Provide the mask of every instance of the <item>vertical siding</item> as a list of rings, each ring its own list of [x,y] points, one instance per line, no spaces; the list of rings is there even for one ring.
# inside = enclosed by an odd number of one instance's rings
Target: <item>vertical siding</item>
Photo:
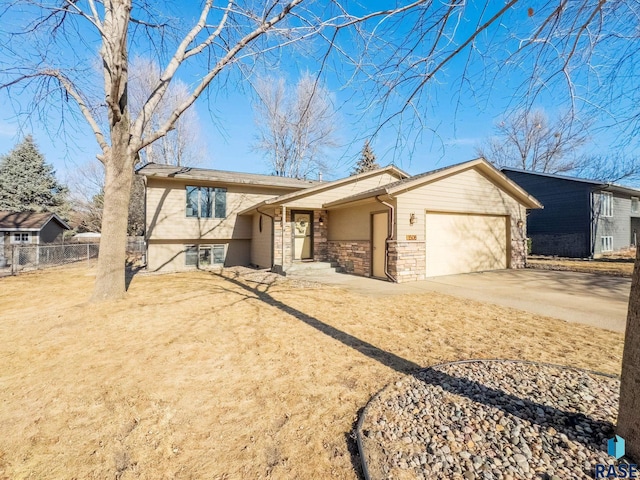
[[[591,206],[590,195],[593,185],[587,183],[577,182],[571,180],[547,177],[521,172],[507,171],[503,172],[543,204],[544,209],[531,211],[528,217],[527,231],[532,240],[532,252],[538,254],[560,255],[578,257],[586,257],[590,255],[591,222]]]
[[[251,243],[251,263],[260,268],[272,268],[273,230],[272,217],[259,213],[255,213],[252,218],[252,225],[253,233]],[[260,220],[262,217],[262,231],[260,231]]]
[[[50,220],[44,227],[40,232],[39,239],[40,244],[56,243],[61,243],[62,238],[63,236],[64,228],[60,226],[56,220]]]

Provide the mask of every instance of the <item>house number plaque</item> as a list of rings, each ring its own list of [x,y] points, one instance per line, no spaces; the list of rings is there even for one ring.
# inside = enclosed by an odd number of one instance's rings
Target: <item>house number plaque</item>
[[[406,235],[406,240],[409,241],[413,240],[417,240],[417,235]]]

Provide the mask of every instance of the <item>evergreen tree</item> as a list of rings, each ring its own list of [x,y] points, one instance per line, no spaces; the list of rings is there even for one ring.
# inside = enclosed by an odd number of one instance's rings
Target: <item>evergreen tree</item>
[[[67,199],[68,189],[57,181],[53,167],[45,162],[44,156],[40,153],[30,134],[19,144],[5,156],[0,157],[0,210],[19,211],[54,212],[66,219],[69,210]]]
[[[376,156],[373,152],[371,148],[368,140],[366,140],[362,150],[360,158],[356,164],[352,175],[354,175],[378,169],[381,167],[376,161]]]

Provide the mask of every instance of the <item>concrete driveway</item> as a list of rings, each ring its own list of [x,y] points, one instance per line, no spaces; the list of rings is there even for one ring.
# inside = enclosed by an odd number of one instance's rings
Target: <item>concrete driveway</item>
[[[533,313],[621,332],[625,330],[631,279],[627,278],[584,273],[525,269],[526,270],[509,270],[438,277],[422,282],[417,282],[416,289],[420,291],[429,290],[511,307]]]
[[[626,324],[627,305],[631,283],[631,278],[616,277],[594,274],[571,272],[525,269],[523,270],[507,270],[437,277],[428,280],[403,284],[394,284],[384,281],[335,273],[327,274],[305,275],[305,278],[323,283],[339,285],[364,294],[379,296],[433,291],[474,300],[502,305],[571,322],[581,323],[619,332],[624,332]]]

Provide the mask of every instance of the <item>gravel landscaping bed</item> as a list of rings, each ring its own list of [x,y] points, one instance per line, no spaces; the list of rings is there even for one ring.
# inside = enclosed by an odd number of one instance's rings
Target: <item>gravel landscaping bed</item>
[[[606,453],[607,439],[613,436],[618,404],[619,380],[608,376],[557,366],[521,362],[489,361],[474,361],[441,365],[426,369],[388,386],[372,399],[364,411],[359,426],[360,448],[371,479],[427,479],[440,478],[463,479],[594,479],[596,463],[612,464],[615,460]]]

